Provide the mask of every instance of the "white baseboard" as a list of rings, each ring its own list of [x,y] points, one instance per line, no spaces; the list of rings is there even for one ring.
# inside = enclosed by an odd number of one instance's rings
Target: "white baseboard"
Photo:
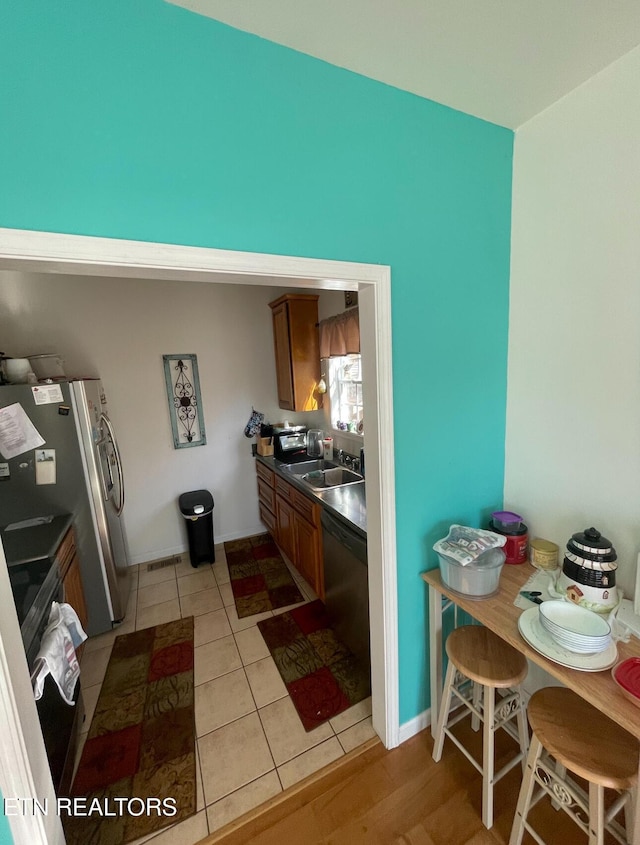
[[[141,555],[131,556],[129,562],[129,566],[134,566],[162,560],[173,556],[186,554],[187,548],[183,546],[178,546],[167,548],[154,550]]]
[[[400,725],[399,732],[399,743],[401,744],[422,731],[431,724],[431,714],[430,707],[409,721]]]
[[[138,565],[160,560],[176,555],[188,554],[188,546],[176,546],[149,551],[140,555],[135,555],[131,556],[129,563],[132,566]],[[220,546],[225,542],[265,533],[268,531],[263,524],[259,523],[254,529],[244,529],[226,534],[220,535],[214,535],[214,546]]]

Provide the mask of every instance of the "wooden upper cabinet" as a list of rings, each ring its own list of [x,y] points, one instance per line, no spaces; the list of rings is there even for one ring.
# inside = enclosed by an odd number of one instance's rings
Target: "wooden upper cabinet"
[[[278,398],[279,408],[294,411],[312,411],[321,407],[321,395],[316,391],[320,375],[320,368],[318,322],[318,295],[287,294],[270,303],[272,311]]]

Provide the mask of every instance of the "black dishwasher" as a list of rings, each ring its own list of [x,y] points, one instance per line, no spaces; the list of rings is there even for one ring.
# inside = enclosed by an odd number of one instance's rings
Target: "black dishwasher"
[[[368,587],[367,539],[355,530],[323,509],[321,518],[323,533],[325,604],[332,626],[339,638],[345,643],[364,666],[370,668],[369,598]]]
[[[29,670],[32,674],[44,631],[47,626],[52,602],[63,602],[63,588],[56,560],[46,558],[9,566],[9,574]],[[54,787],[57,795],[67,794],[71,784],[76,746],[78,711],[78,704],[80,696],[80,680],[76,686],[74,697],[75,706],[68,705],[62,698],[56,684],[49,674],[45,680],[42,696],[36,704]]]

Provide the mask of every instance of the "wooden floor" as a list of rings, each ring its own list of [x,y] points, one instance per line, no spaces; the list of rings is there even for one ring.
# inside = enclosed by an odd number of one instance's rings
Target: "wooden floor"
[[[430,730],[425,730],[396,749],[388,751],[377,741],[356,757],[349,755],[341,765],[307,781],[297,790],[287,793],[278,801],[203,840],[208,845],[329,845],[504,845],[508,843],[521,777],[521,767],[516,767],[497,784],[495,792],[495,821],[492,830],[485,830],[481,820],[481,776],[450,741],[446,741],[442,760],[436,765],[431,756],[433,745]],[[544,798],[531,813],[530,820],[549,845],[572,845],[587,842],[586,838],[563,811],[554,811]],[[513,746],[506,736],[498,746],[497,769],[507,760]],[[472,743],[478,759],[481,737],[464,728],[466,742]],[[532,837],[525,833],[523,845],[534,843]]]

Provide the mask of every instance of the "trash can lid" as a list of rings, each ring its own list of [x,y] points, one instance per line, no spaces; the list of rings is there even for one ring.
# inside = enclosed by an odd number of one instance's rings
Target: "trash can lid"
[[[203,515],[210,512],[214,506],[214,501],[210,492],[206,490],[198,490],[184,493],[179,496],[179,505],[182,515],[189,517]]]

